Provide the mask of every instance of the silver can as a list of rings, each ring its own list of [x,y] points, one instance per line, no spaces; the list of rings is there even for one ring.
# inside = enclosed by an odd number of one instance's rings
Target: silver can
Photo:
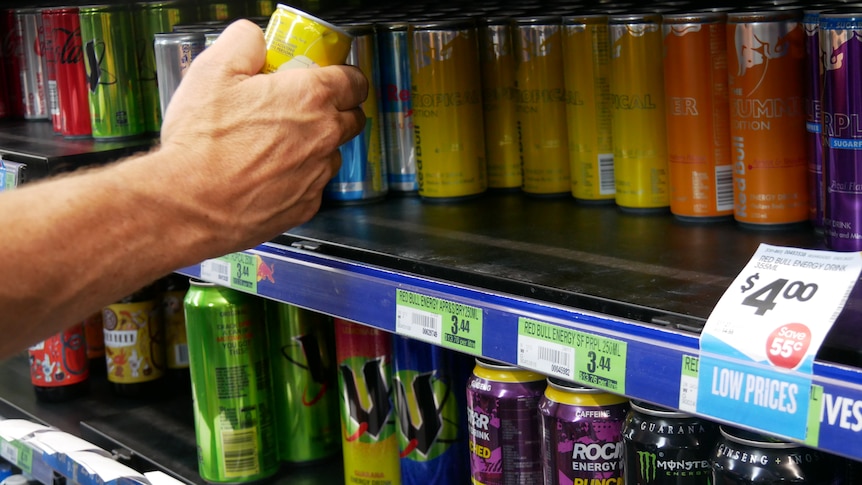
[[[21,78],[21,94],[23,98],[24,112],[24,118],[29,120],[46,119],[50,117],[47,100],[47,69],[45,61],[45,37],[40,10],[33,8],[15,9],[15,27],[18,35],[21,40],[22,54],[20,74]]]
[[[183,32],[181,33],[156,33],[154,42],[157,79],[162,118],[164,117],[169,102],[194,58],[204,50],[205,46],[204,32]]]

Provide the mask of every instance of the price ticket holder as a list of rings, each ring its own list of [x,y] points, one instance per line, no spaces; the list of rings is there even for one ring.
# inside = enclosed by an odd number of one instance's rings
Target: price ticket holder
[[[5,160],[0,156],[0,192],[13,189],[22,184],[24,180],[26,164]]]

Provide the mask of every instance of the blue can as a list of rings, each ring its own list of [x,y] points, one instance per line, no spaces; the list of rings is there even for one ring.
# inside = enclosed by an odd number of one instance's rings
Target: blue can
[[[414,142],[410,76],[410,63],[408,43],[408,21],[393,21],[376,23],[381,79],[381,105],[385,145],[384,154],[388,170],[389,187],[393,192],[414,193],[418,192],[417,171]]]
[[[356,66],[365,74],[370,84],[369,92],[366,100],[361,106],[366,116],[366,125],[363,132],[340,147],[342,165],[338,173],[328,183],[324,190],[324,198],[329,201],[340,203],[364,203],[382,199],[388,192],[387,170],[383,160],[380,99],[379,66],[373,23],[356,23],[354,24],[339,24],[339,26],[353,36],[353,42],[346,63]]]
[[[809,219],[816,229],[822,229],[824,213],[823,159],[823,148],[821,142],[821,134],[822,118],[821,114],[822,74],[820,39],[820,14],[823,9],[804,9],[803,24],[805,35],[805,82],[806,130],[808,158]]]
[[[393,340],[395,376],[395,389],[402,485],[424,485],[430,483],[468,483],[471,477],[467,434],[466,397],[465,391],[473,362],[469,356],[420,341],[396,336]]]

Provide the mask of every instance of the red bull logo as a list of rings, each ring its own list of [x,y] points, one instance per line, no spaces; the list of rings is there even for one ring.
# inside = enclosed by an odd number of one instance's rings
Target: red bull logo
[[[788,36],[792,31],[801,28],[799,22],[754,22],[734,25],[733,44],[735,48],[737,63],[737,76],[742,77],[751,69],[757,66],[763,66],[760,81],[766,76],[770,61],[786,56],[796,45],[788,40]],[[748,95],[757,90],[761,83],[753,83],[750,93],[744,93]]]

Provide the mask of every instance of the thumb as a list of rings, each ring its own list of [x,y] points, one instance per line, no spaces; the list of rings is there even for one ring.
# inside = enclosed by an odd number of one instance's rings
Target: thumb
[[[195,62],[202,60],[201,64],[211,65],[216,64],[226,75],[246,75],[250,76],[258,73],[264,65],[266,52],[266,46],[262,29],[257,25],[245,19],[241,19],[232,23],[220,34],[215,42],[196,58]]]

